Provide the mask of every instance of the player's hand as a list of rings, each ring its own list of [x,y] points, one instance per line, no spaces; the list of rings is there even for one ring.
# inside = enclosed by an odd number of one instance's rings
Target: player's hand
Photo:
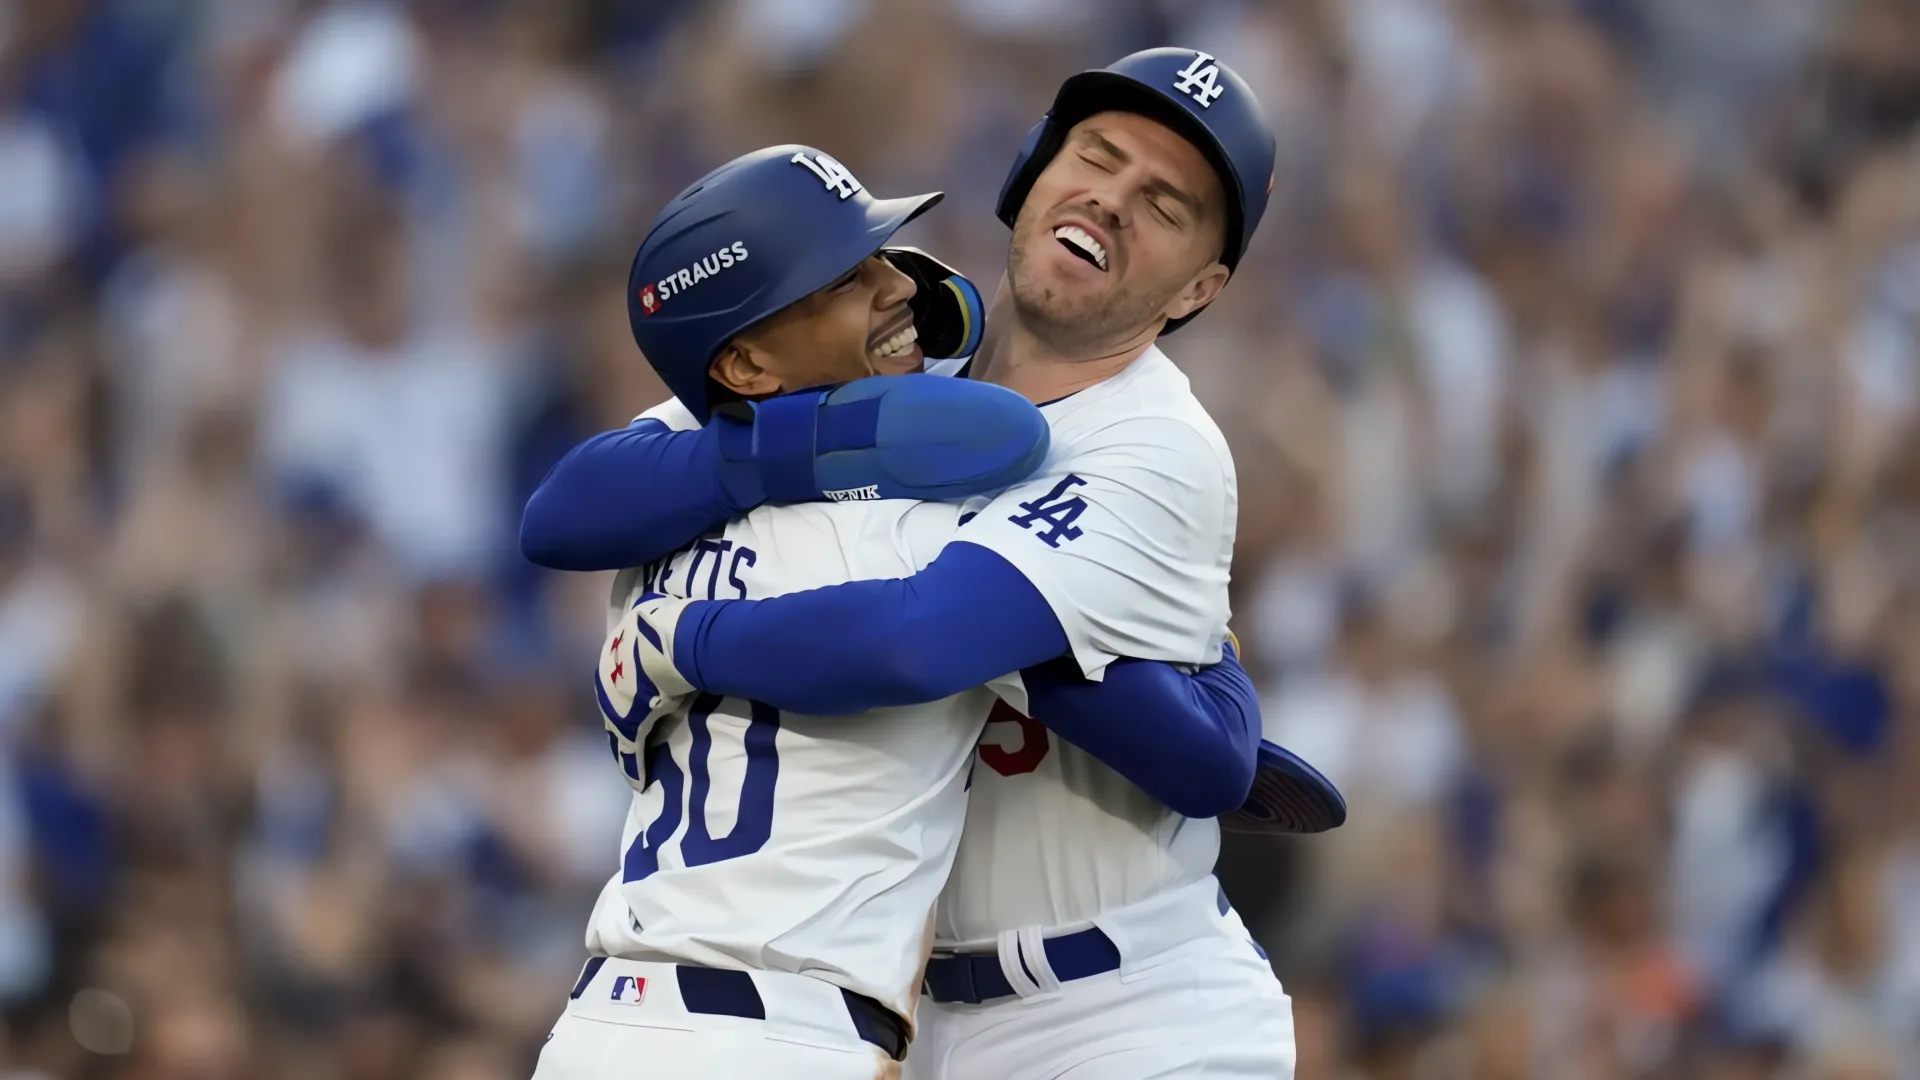
[[[677,699],[693,692],[696,687],[676,669],[673,660],[674,638],[678,622],[690,600],[657,593],[645,593],[633,602],[621,624],[623,628],[631,626],[635,632],[627,644],[640,670],[634,673],[651,687],[655,695],[667,699]]]
[[[1027,478],[1046,459],[1051,431],[1039,409],[1015,392],[984,382],[924,374],[867,377],[836,388],[801,391],[748,404],[732,403],[715,414],[728,491],[752,495],[743,504],[902,499],[953,501],[1002,489]]]
[[[600,706],[608,726],[636,752],[644,748],[650,726],[696,688],[677,671],[672,660],[673,637],[680,616],[689,601],[650,592],[637,598],[609,636],[601,653],[598,676]]]
[[[983,336],[985,318],[984,305],[977,287],[955,269],[920,249],[901,246],[889,246],[879,252],[892,265],[915,281],[918,288],[908,304],[914,315],[919,345],[928,359],[937,359],[970,356],[977,350]]]

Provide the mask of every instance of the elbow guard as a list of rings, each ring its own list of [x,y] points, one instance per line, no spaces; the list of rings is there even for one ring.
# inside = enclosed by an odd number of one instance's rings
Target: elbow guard
[[[721,408],[752,417],[752,428],[735,428],[723,441],[722,454],[729,459],[754,462],[768,502],[777,503],[894,499],[952,501],[1003,488],[1029,476],[1044,460],[1051,440],[1048,425],[1037,407],[1009,389],[969,380],[919,374],[869,377],[831,390],[802,391],[746,405],[734,403]]]

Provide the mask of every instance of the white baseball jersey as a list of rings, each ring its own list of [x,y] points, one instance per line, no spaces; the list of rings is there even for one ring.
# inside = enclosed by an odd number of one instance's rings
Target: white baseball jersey
[[[622,866],[601,892],[587,936],[588,950],[598,955],[809,975],[858,992],[911,1017],[931,936],[931,912],[949,872],[964,821],[969,767],[995,695],[984,687],[936,702],[845,717],[803,717],[742,700],[700,694],[656,726],[639,752],[608,726],[621,766],[636,789],[622,838]],[[854,580],[905,577],[928,564],[956,532],[960,506],[892,500],[762,508],[650,568],[622,571],[613,588],[610,628],[642,590],[700,599],[761,598]],[[646,414],[681,430],[695,426],[683,407],[672,401]]]
[[[1228,586],[1237,512],[1236,478],[1224,437],[1192,393],[1187,377],[1155,346],[1108,381],[1042,407],[1052,429],[1049,459],[1033,478],[990,499],[975,501],[955,538],[990,548],[1018,567],[1046,599],[1065,630],[1072,654],[1090,678],[1121,656],[1199,664],[1219,661],[1229,616]],[[998,932],[1077,923],[1211,873],[1220,848],[1217,822],[1179,816],[1087,753],[1004,705],[995,709],[980,749],[964,837],[937,915],[937,938],[948,945],[990,945]],[[1023,702],[1023,690],[1006,686],[1001,696]]]

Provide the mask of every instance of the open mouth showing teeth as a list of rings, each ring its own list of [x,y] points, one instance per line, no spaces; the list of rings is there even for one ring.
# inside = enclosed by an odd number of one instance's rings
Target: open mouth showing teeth
[[[1063,225],[1053,230],[1053,236],[1070,252],[1104,272],[1107,268],[1107,252],[1086,230],[1074,225]]]
[[[910,322],[906,327],[885,339],[881,344],[872,350],[875,357],[888,358],[903,354],[913,347],[917,341],[917,328]]]

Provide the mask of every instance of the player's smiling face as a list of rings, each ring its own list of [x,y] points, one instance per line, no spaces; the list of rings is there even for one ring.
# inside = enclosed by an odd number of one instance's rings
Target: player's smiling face
[[[1219,261],[1224,242],[1224,198],[1218,177],[1199,150],[1170,128],[1136,113],[1110,112],[1096,115],[1074,126],[1027,196],[1014,225],[1007,275],[1021,321],[1057,348],[1085,348],[1123,342],[1147,327],[1194,312],[1213,299],[1228,278],[1227,268]]]
[[[908,302],[917,288],[912,280],[884,259],[874,255],[833,282],[749,329],[723,348],[709,369],[718,384],[749,399],[816,386],[843,383],[870,375],[918,372],[925,365]]]

